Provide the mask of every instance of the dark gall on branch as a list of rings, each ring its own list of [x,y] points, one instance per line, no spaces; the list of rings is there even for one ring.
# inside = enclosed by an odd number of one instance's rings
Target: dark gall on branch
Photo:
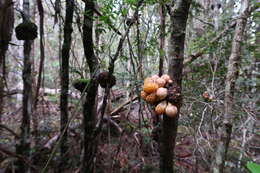
[[[100,85],[102,88],[106,88],[106,87],[108,84],[111,89],[116,83],[116,79],[114,75],[111,75],[111,77],[109,77],[109,72],[105,72],[107,71],[100,73],[98,77],[98,81]]]
[[[24,22],[20,24],[15,28],[16,36],[18,40],[35,40],[33,39],[37,38],[37,25],[31,22],[27,22],[29,21],[25,22]]]

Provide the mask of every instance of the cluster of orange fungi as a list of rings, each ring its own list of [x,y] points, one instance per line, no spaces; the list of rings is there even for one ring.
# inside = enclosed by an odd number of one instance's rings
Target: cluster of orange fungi
[[[164,114],[170,117],[175,117],[177,114],[178,110],[176,106],[167,101],[168,90],[167,85],[172,83],[173,82],[170,77],[169,75],[165,74],[160,77],[158,75],[154,75],[150,77],[148,77],[144,80],[143,89],[140,94],[141,98],[147,102],[148,103],[155,106],[155,113],[158,115],[162,115]]]

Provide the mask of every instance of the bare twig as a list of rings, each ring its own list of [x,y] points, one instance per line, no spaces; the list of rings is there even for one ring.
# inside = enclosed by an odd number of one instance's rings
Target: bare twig
[[[192,62],[204,54],[208,47],[206,46],[207,47],[203,47],[201,50],[194,54],[192,54],[187,58],[185,58],[184,63],[184,65],[186,65]],[[236,22],[233,22],[229,25],[215,37],[208,43],[211,44],[212,44],[218,41],[228,30],[236,25]]]
[[[127,105],[133,101],[135,101],[138,97],[139,96],[134,96],[136,97],[131,98],[127,101],[120,105],[116,108],[110,113],[111,116],[117,114],[123,107]]]

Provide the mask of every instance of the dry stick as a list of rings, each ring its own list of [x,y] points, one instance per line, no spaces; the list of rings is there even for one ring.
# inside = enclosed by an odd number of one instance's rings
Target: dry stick
[[[35,170],[39,170],[33,165],[32,164],[28,159],[21,155],[13,153],[13,152],[7,150],[0,146],[0,152],[4,153],[5,154],[10,155],[10,156],[18,158],[20,160],[21,160],[33,169]]]
[[[117,114],[123,107],[127,105],[133,101],[135,101],[138,97],[139,96],[134,96],[136,97],[131,98],[127,101],[120,105],[116,108],[110,113],[110,116]]]
[[[192,62],[204,54],[208,47],[203,47],[201,50],[196,53],[189,56],[189,58],[186,58],[184,61],[184,65],[186,65]],[[212,44],[219,40],[228,30],[236,25],[236,22],[233,22],[229,25],[215,37],[208,43],[211,44]]]
[[[46,148],[51,149],[51,148],[54,142],[55,143],[59,137],[60,134],[58,134],[56,135],[49,140],[44,146],[44,148]]]

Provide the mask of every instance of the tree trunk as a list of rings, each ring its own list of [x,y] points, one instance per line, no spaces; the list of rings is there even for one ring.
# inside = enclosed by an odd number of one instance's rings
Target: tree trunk
[[[141,37],[140,28],[140,20],[138,15],[137,13],[136,24],[136,34],[137,50],[137,56],[139,65],[138,68],[139,79],[143,79],[143,49],[144,45]]]
[[[85,56],[90,72],[91,79],[89,85],[87,89],[87,93],[83,103],[83,122],[84,132],[83,153],[83,157],[81,169],[81,173],[93,173],[95,170],[95,156],[97,148],[95,141],[94,131],[96,122],[96,116],[97,112],[96,107],[96,99],[98,88],[97,76],[99,72],[99,65],[98,60],[94,53],[93,34],[93,26],[94,4],[94,0],[85,1],[84,23],[83,28],[83,44]]]
[[[175,3],[174,8],[171,15],[171,33],[169,43],[168,53],[169,59],[169,69],[168,73],[173,80],[173,84],[178,90],[181,96],[181,90],[182,74],[184,54],[184,45],[186,28],[186,24],[188,16],[189,8],[190,8],[191,0],[177,0]],[[173,161],[174,149],[176,141],[175,141],[177,134],[177,130],[179,114],[181,106],[181,98],[177,99],[174,104],[178,109],[177,117],[171,118],[165,115],[163,117],[162,134],[161,138],[160,151],[160,173],[174,173],[173,166]]]
[[[22,114],[21,133],[20,144],[18,144],[16,149],[17,154],[23,155],[24,156],[28,158],[30,158],[30,144],[31,140],[30,129],[30,123],[32,111],[32,100],[33,102],[32,93],[32,84],[31,63],[31,58],[30,54],[31,52],[31,48],[33,41],[31,40],[25,40],[24,43],[24,59],[23,80],[23,87],[24,85],[23,92],[23,107]],[[30,17],[30,7],[29,0],[24,0],[23,3],[23,11],[24,15],[25,15],[23,19],[25,23]],[[29,167],[22,162],[23,161],[18,161],[17,164],[17,171],[23,173],[28,171]]]
[[[31,70],[32,63],[31,56],[30,54],[33,41],[31,40],[25,40],[24,43],[24,52],[23,50],[24,58],[23,79],[23,105],[22,118],[21,131],[21,135],[20,144],[18,144],[16,150],[17,154],[23,155],[24,156],[28,158],[30,158],[30,146],[31,142],[30,127],[30,123],[32,111],[32,100],[33,102],[32,93],[32,68]],[[23,11],[24,15],[23,18],[24,22],[28,21],[30,17],[30,5],[29,0],[24,0],[23,3]],[[28,166],[23,163],[22,161],[18,161],[17,164],[17,171],[20,173],[26,172],[29,170]]]
[[[230,140],[231,140],[232,126],[234,119],[234,114],[232,110],[233,108],[233,100],[235,88],[235,84],[238,76],[239,65],[241,57],[241,51],[242,43],[244,35],[243,35],[249,13],[249,0],[243,0],[241,6],[240,13],[240,17],[238,17],[236,25],[235,32],[232,43],[231,54],[229,58],[228,72],[227,72],[225,89],[224,108],[224,118],[223,125],[219,129],[220,135],[220,139],[217,145],[216,153],[213,164],[212,162],[211,171],[213,173],[220,173],[224,172],[224,168],[225,162]]]
[[[164,66],[163,67],[165,56],[165,31],[166,23],[165,25],[166,11],[165,6],[162,1],[160,5],[160,40],[159,57],[159,76],[161,76],[164,72],[163,68]]]
[[[13,4],[12,0],[5,0],[0,2],[0,125],[1,123],[1,119],[2,115],[4,112],[4,98],[3,100],[4,92],[5,70],[5,55],[8,48],[9,40],[10,42],[11,38],[14,22],[14,11]]]
[[[67,131],[66,127],[68,122],[68,98],[69,78],[69,60],[71,44],[71,35],[73,31],[72,24],[73,20],[74,6],[74,0],[66,0],[66,12],[64,28],[64,40],[62,48],[61,70],[61,87],[60,106],[61,114],[60,129],[60,133],[64,135],[61,136],[60,153],[61,151],[61,160],[60,164],[59,169],[60,172],[64,171],[67,166],[67,162],[68,158],[67,159],[68,149],[68,139]]]
[[[37,4],[40,18],[40,23],[39,21],[40,29],[40,62],[38,74],[37,84],[36,88],[35,101],[34,106],[36,109],[37,105],[38,98],[40,87],[41,87],[42,77],[42,73],[44,66],[45,53],[45,49],[44,44],[45,46],[44,39],[44,10],[42,2],[42,0],[37,0]]]

